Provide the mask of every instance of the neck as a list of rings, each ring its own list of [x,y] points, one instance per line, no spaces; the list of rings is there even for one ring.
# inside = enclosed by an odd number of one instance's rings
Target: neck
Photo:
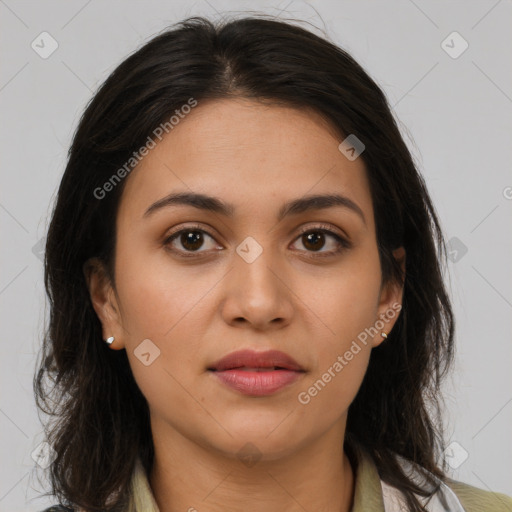
[[[301,512],[305,510],[349,512],[352,508],[354,489],[354,474],[349,460],[343,449],[344,425],[337,424],[320,438],[286,455],[261,455],[261,459],[242,461],[236,453],[228,454],[202,446],[179,433],[165,422],[152,419],[153,438],[155,442],[155,457],[149,478],[149,482],[160,512],[194,511],[205,512],[233,512],[241,510],[249,512]]]

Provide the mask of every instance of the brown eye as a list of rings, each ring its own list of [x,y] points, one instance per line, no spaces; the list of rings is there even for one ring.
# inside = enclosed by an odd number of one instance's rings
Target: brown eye
[[[333,256],[341,252],[345,249],[351,248],[352,244],[347,240],[330,230],[323,227],[304,229],[297,240],[301,240],[304,250],[308,253],[318,253],[311,256],[313,257],[326,257]],[[327,250],[321,250],[327,245]]]
[[[202,245],[204,243],[202,234],[198,231],[187,231],[181,233],[179,238],[180,242],[184,248],[188,250],[195,251],[199,249]]]
[[[200,250],[205,246],[209,249],[216,247],[215,241],[212,235],[211,235],[204,230],[194,227],[189,227],[175,232],[164,240],[163,245],[169,248],[169,250],[185,257],[196,255],[193,253],[202,254],[208,252],[208,250]],[[208,247],[208,239],[210,239],[210,247]]]
[[[316,231],[318,232],[312,232],[302,235],[304,241],[303,243],[305,247],[313,251],[318,251],[324,246],[325,242],[325,237],[323,232]]]
[[[210,249],[223,248],[216,245],[214,237],[206,231],[198,226],[192,226],[174,232],[164,240],[163,244],[166,248],[180,257],[197,257],[209,253]],[[295,243],[300,240],[304,248],[298,251],[308,253],[309,257],[327,257],[334,256],[344,250],[353,247],[350,242],[332,231],[321,226],[314,228],[304,229],[297,239]],[[326,246],[328,250],[323,250]],[[210,241],[210,247],[207,246]]]

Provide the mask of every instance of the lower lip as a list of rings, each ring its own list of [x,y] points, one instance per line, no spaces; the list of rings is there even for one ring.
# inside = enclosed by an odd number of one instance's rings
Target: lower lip
[[[255,396],[265,396],[270,395],[278,391],[296,381],[304,373],[299,371],[285,370],[253,371],[248,371],[236,369],[221,371],[212,371],[223,383],[239,392],[243,394]]]

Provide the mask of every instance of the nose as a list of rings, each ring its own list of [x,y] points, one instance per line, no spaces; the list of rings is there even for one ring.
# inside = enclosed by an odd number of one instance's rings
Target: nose
[[[222,314],[226,323],[235,326],[242,326],[246,324],[257,330],[280,329],[290,323],[294,312],[291,283],[287,281],[287,275],[286,271],[271,250],[265,249],[254,259],[241,256],[237,253],[234,258],[234,266],[226,277]]]

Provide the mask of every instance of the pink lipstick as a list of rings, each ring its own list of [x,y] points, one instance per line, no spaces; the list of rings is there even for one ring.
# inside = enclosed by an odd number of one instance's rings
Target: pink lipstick
[[[279,351],[273,350],[262,352],[257,352],[250,350],[241,350],[230,354],[218,361],[208,368],[223,384],[243,394],[254,396],[267,396],[273,394],[296,381],[306,372],[291,356]]]

